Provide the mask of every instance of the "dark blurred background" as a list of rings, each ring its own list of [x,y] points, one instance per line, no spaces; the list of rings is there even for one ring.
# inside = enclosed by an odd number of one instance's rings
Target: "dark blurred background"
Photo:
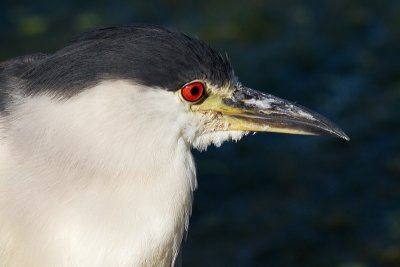
[[[310,0],[306,1],[280,0],[225,1],[221,0],[186,1],[182,0],[155,1],[67,0],[43,0],[29,1],[1,0],[0,5],[0,60],[34,52],[50,52],[56,50],[79,33],[97,27],[123,23],[146,22],[172,27],[202,38],[219,50],[227,52],[241,81],[248,86],[292,100],[320,112],[339,124],[351,138],[350,142],[330,138],[266,134],[250,135],[240,142],[224,144],[222,148],[211,148],[205,153],[195,153],[198,169],[199,188],[196,193],[189,234],[184,246],[183,266],[312,266],[362,267],[379,266],[400,266],[400,1],[396,0]]]

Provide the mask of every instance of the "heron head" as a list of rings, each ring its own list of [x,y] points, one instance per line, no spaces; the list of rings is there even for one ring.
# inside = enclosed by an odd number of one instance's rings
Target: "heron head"
[[[217,146],[227,139],[237,139],[249,132],[270,132],[313,135],[331,135],[348,140],[347,135],[335,125],[322,116],[302,106],[266,93],[247,88],[239,82],[227,58],[214,50],[203,41],[163,27],[144,25],[135,25],[101,29],[87,33],[65,48],[41,61],[32,69],[24,74],[24,79],[28,81],[27,94],[34,94],[46,91],[62,98],[70,98],[107,81],[127,81],[137,89],[122,90],[123,86],[110,90],[114,96],[119,96],[124,99],[113,103],[127,103],[127,109],[137,117],[142,113],[144,121],[150,122],[148,118],[156,118],[158,122],[177,129],[185,140],[195,148],[203,149],[213,142]],[[178,118],[185,117],[177,125]]]

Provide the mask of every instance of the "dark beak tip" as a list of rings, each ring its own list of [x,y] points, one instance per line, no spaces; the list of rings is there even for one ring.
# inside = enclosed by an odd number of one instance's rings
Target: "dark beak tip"
[[[341,138],[347,141],[350,141],[350,137],[346,134],[343,132],[343,136],[342,134]]]
[[[350,141],[350,137],[343,131],[339,128],[335,128],[333,129],[329,129],[329,135],[333,136],[338,137],[347,141]]]
[[[346,141],[350,141],[350,137],[348,135],[344,134],[344,136],[342,138],[346,140]]]
[[[343,132],[342,132],[338,135],[336,135],[342,139],[347,140],[345,141],[350,141],[350,137],[346,134]]]

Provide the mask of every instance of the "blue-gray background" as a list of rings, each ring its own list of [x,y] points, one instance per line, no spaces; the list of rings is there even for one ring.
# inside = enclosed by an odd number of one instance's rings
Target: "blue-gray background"
[[[87,1],[45,0],[27,1],[1,0],[0,5],[0,60],[28,53],[54,51],[79,33],[95,27],[134,22],[149,22],[173,27],[206,40],[213,46],[228,53],[237,74],[245,85],[298,102],[322,113],[339,124],[352,138],[350,142],[335,139],[269,134],[259,134],[247,137],[239,143],[229,143],[218,149],[212,148],[206,153],[196,153],[199,187],[195,195],[195,201],[189,234],[184,246],[184,266],[332,266],[345,267],[400,266],[400,26],[400,1],[394,0],[311,0],[307,1],[279,0],[225,1],[221,0],[185,1],[181,0],[155,1]]]

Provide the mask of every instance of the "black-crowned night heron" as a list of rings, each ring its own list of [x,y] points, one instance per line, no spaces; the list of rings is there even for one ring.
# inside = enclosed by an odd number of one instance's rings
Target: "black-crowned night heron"
[[[328,134],[349,139],[340,129],[323,117],[307,109],[285,100],[244,87],[235,76],[228,60],[198,39],[157,26],[137,25],[106,28],[89,32],[54,54],[38,54],[21,57],[0,64],[0,267],[129,266],[174,266],[191,212],[192,195],[197,183],[191,148],[203,150],[211,144],[219,145],[226,140],[237,140],[249,132],[276,132],[302,134]]]

